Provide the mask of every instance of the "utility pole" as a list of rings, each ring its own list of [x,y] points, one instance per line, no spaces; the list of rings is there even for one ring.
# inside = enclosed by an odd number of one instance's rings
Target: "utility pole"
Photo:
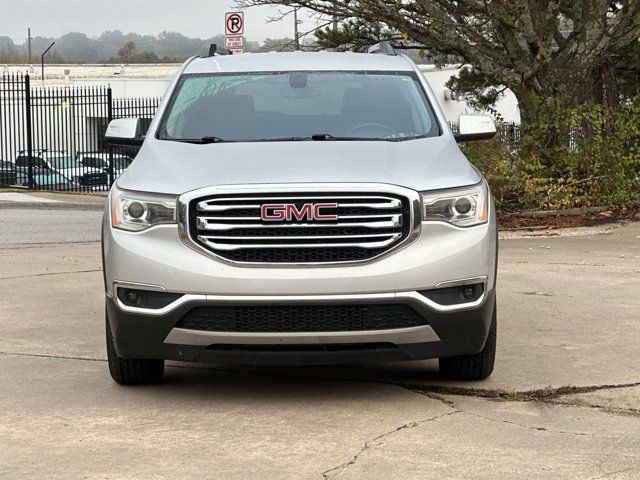
[[[300,45],[299,38],[298,25],[299,23],[297,13],[299,7],[294,7],[294,34],[295,46],[295,50],[298,51],[300,50]]]
[[[32,29],[28,28],[28,62],[30,66],[32,63],[32,43],[31,30]]]
[[[41,66],[42,82],[43,87],[45,83],[44,68],[44,60],[45,56],[53,46],[54,46],[56,42],[54,40],[49,46],[42,54],[41,57]]]
[[[337,15],[333,15],[333,21],[332,28],[334,32],[337,32],[338,28],[338,19]]]

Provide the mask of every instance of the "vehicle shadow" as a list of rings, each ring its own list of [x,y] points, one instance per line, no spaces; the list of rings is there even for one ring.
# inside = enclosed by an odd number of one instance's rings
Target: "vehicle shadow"
[[[260,398],[266,400],[289,399],[293,397],[303,400],[324,400],[341,398],[345,400],[371,395],[374,391],[378,395],[385,391],[392,395],[396,395],[394,388],[421,383],[441,383],[436,361],[419,361],[421,362],[374,364],[280,367],[225,365],[215,364],[195,364],[168,362],[162,386],[163,394],[173,392],[183,396],[197,397],[223,394],[227,399],[232,398],[239,401]]]

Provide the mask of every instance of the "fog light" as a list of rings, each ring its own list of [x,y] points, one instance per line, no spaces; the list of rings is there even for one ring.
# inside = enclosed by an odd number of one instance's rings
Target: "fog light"
[[[126,300],[131,303],[137,303],[139,296],[137,291],[133,290],[127,290],[126,293]]]
[[[463,289],[463,296],[467,299],[471,298],[474,296],[475,290],[473,286],[468,286]]]
[[[142,218],[145,212],[145,207],[142,203],[134,201],[129,204],[127,211],[130,216],[131,217],[137,219]]]

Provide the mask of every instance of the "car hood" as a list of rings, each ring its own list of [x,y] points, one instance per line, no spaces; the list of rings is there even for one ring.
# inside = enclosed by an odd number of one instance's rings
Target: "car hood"
[[[398,142],[374,141],[308,141],[286,142],[242,142],[199,145],[159,140],[151,138],[146,141],[136,159],[118,180],[118,187],[125,189],[162,193],[181,194],[188,191],[209,186],[276,183],[384,183],[402,186],[420,191],[471,185],[481,181],[481,175],[464,157],[451,135]]]

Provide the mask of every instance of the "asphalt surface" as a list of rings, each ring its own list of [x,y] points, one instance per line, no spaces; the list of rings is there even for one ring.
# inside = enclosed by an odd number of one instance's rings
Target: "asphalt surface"
[[[100,211],[0,209],[0,478],[146,479],[165,478],[284,479],[497,478],[640,479],[640,222],[568,236],[502,240],[499,273],[499,348],[495,374],[483,383],[452,383],[439,379],[436,361],[333,367],[248,368],[236,365],[193,365],[173,363],[167,369],[166,381],[159,386],[124,388],[110,381],[105,360],[99,234]]]

